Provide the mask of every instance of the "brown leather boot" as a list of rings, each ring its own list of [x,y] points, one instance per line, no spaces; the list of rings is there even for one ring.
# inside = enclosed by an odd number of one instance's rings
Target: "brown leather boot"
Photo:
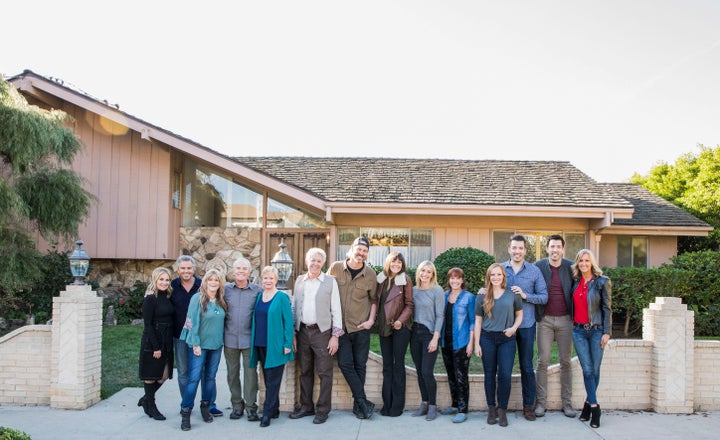
[[[502,408],[498,408],[497,410],[498,414],[498,424],[502,427],[507,427],[508,423],[507,414],[506,415],[507,410]]]
[[[536,418],[533,407],[531,406],[524,406],[523,409],[523,414],[525,419],[529,421],[534,421],[537,419]]]
[[[497,407],[491,405],[488,409],[487,424],[492,425],[493,425],[497,423],[498,414]]]

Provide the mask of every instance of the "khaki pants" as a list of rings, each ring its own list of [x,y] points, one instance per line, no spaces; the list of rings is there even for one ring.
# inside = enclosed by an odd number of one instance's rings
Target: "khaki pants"
[[[233,408],[239,410],[243,401],[247,409],[257,410],[258,374],[256,368],[249,367],[250,359],[250,348],[242,349],[229,348],[225,345],[224,352],[227,368],[227,380],[231,395],[231,401]],[[240,381],[240,359],[242,355],[243,385]]]
[[[572,376],[571,365],[572,343],[572,332],[573,324],[570,315],[558,316],[545,316],[537,325],[537,347],[538,361],[536,375],[536,403],[547,407],[547,371],[553,340],[558,343],[558,355],[561,368],[561,397],[563,405],[570,405],[572,400]]]

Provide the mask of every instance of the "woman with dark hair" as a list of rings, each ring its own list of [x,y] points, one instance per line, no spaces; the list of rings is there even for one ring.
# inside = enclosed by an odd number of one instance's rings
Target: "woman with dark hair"
[[[424,416],[427,421],[433,421],[437,416],[437,383],[434,376],[434,367],[437,358],[439,341],[443,323],[445,302],[443,289],[437,284],[437,271],[432,262],[426,260],[420,263],[416,271],[416,285],[413,289],[414,312],[413,321],[413,328],[410,343],[410,350],[416,369],[421,398],[420,407],[411,414],[415,417]]]
[[[147,294],[143,300],[142,311],[144,326],[142,335],[139,368],[139,378],[144,381],[145,394],[138,402],[138,406],[142,406],[147,415],[156,420],[166,420],[165,416],[159,412],[155,402],[155,394],[165,381],[172,378],[174,356],[173,351],[173,329],[174,307],[170,299],[172,292],[170,285],[171,273],[167,268],[159,267],[153,271]]]
[[[575,280],[573,291],[573,342],[581,366],[586,392],[586,398],[579,420],[584,421],[590,420],[590,427],[599,428],[601,412],[596,395],[600,377],[600,370],[603,352],[611,336],[612,317],[611,304],[611,280],[604,275],[597,262],[593,253],[587,249],[583,249],[578,252],[572,267]]]
[[[256,369],[258,361],[262,364],[262,368],[266,391],[260,427],[266,427],[270,425],[271,418],[279,418],[279,395],[285,363],[294,359],[293,350],[293,339],[294,333],[293,314],[290,300],[287,294],[278,290],[276,286],[278,279],[278,270],[271,266],[266,266],[261,272],[261,284],[264,291],[258,296],[253,315],[252,327],[250,367]]]
[[[413,297],[412,282],[405,272],[406,268],[406,263],[403,255],[398,252],[392,252],[386,257],[383,271],[378,274],[377,281],[378,312],[377,317],[380,345],[383,362],[383,378],[382,391],[383,407],[380,415],[395,417],[400,416],[404,410],[406,389],[405,356],[410,339],[414,306]]]
[[[522,321],[523,315],[521,296],[514,293],[507,285],[507,278],[506,273],[502,265],[495,263],[487,269],[484,293],[477,301],[475,308],[475,354],[482,358],[485,380],[484,385],[488,411],[487,423],[491,425],[497,423],[503,427],[508,427],[507,410],[511,387],[512,370],[515,357],[515,334]]]
[[[186,320],[181,336],[188,346],[188,381],[181,404],[181,429],[185,431],[191,429],[190,416],[199,383],[202,376],[201,401],[200,409],[203,420],[207,423],[213,422],[213,416],[210,412],[210,404],[215,401],[217,392],[215,379],[221,357],[224,340],[224,324],[227,307],[224,297],[224,274],[215,269],[209,269],[203,277],[199,290],[190,300]]]
[[[474,349],[473,339],[475,303],[475,295],[465,290],[464,270],[456,267],[449,270],[447,283],[449,290],[445,292],[445,304],[443,329],[441,333],[441,341],[443,361],[447,372],[452,401],[451,406],[441,411],[444,416],[454,414],[453,423],[462,423],[467,419],[469,392],[468,371],[470,358]]]

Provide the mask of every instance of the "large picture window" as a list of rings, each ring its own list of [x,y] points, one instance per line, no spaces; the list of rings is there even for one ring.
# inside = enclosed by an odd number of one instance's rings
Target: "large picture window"
[[[541,231],[493,231],[493,255],[497,262],[503,262],[509,259],[508,249],[510,237],[517,234],[525,236],[527,247],[526,261],[530,262],[534,262],[547,257],[546,248],[548,237],[555,234],[562,235],[565,240],[565,258],[573,260],[578,251],[586,247],[584,233],[555,231],[556,232]]]
[[[648,239],[644,237],[618,236],[617,241],[618,246],[617,263],[618,267],[634,267],[647,268],[648,243]]]
[[[382,266],[388,254],[395,251],[402,253],[405,256],[407,267],[415,267],[424,260],[433,260],[433,249],[432,245],[433,235],[432,229],[386,228],[342,227],[337,230],[338,241],[337,252],[337,260],[344,260],[352,244],[353,240],[359,236],[365,236],[370,242],[370,251],[368,257],[368,263],[374,266]]]
[[[198,164],[190,160],[186,160],[184,168],[184,181],[183,226],[224,227],[261,227],[263,218],[263,196],[232,180],[230,176],[222,174],[216,170]]]
[[[272,198],[268,198],[267,228],[303,228],[307,229],[316,228],[324,228],[328,226],[325,221],[321,216],[315,215],[303,210],[289,206]]]

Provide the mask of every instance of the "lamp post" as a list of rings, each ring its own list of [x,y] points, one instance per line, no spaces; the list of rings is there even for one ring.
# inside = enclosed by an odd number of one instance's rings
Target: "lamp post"
[[[77,246],[69,258],[70,264],[70,268],[72,275],[76,278],[72,285],[85,285],[84,279],[87,273],[89,266],[90,257],[82,247],[84,243],[81,239],[75,242]]]
[[[294,263],[289,254],[284,250],[287,246],[284,242],[284,238],[281,238],[281,243],[279,244],[280,250],[274,256],[271,261],[271,265],[277,269],[278,273],[278,279],[277,290],[287,290],[288,288],[286,284],[292,273],[292,269]]]

